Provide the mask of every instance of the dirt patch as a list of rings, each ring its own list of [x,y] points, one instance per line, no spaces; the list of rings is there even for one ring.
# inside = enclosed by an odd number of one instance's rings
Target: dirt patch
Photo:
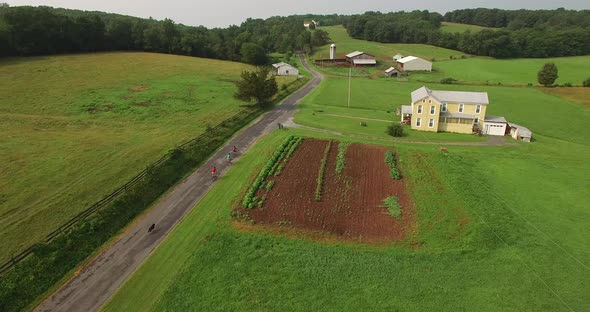
[[[147,107],[151,105],[151,103],[149,102],[135,102],[131,105],[141,107]]]
[[[137,86],[135,86],[129,89],[129,92],[134,92],[132,93],[139,92],[145,91],[150,89],[149,86],[141,85]]]
[[[586,87],[557,87],[553,88],[540,88],[543,92],[557,96],[575,103],[581,104],[587,108],[590,108],[590,88]]]
[[[267,197],[263,207],[250,210],[236,209],[243,214],[247,214],[254,223],[267,227],[274,227],[276,231],[283,232],[289,229],[298,236],[304,231],[309,234],[302,235],[313,239],[328,240],[340,239],[362,242],[378,243],[404,239],[414,220],[412,205],[406,191],[404,180],[393,180],[389,175],[389,167],[384,161],[386,147],[357,144],[349,145],[346,155],[346,168],[340,175],[335,170],[338,151],[337,142],[333,142],[328,158],[321,201],[317,203],[315,196],[318,172],[328,140],[305,139],[287,163],[280,176],[269,178],[276,183],[271,191],[262,190],[257,193],[258,198]],[[383,199],[393,195],[397,196],[402,208],[402,218],[392,218],[382,204]]]
[[[101,112],[106,112],[111,111],[114,109],[114,105],[109,103],[110,104],[105,104],[100,106],[96,106],[90,107],[86,110],[91,114],[95,114]]]

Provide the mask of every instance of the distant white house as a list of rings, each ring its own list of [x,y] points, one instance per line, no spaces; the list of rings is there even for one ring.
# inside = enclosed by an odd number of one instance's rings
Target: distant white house
[[[303,27],[309,28],[312,24],[316,27],[320,26],[319,25],[319,23],[314,20],[306,20],[303,25],[305,26]]]
[[[404,58],[403,57],[403,55],[402,55],[398,53],[399,54],[397,54],[393,56],[393,61],[396,62],[400,59]]]
[[[276,70],[276,74],[279,76],[298,76],[299,74],[299,70],[293,66],[284,62],[279,62],[281,63],[276,63],[272,65]]]
[[[432,69],[432,63],[421,58],[413,56],[408,56],[397,60],[396,62],[399,64],[399,68],[403,71],[431,71]]]

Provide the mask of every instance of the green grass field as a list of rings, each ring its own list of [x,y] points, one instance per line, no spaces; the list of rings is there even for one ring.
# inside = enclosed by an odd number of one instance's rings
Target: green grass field
[[[535,143],[508,147],[451,147],[448,156],[440,155],[437,146],[396,144],[402,172],[410,182],[409,187],[418,211],[415,230],[405,241],[386,247],[376,247],[334,243],[330,244],[278,236],[261,231],[245,232],[236,228],[231,221],[230,211],[252,177],[287,135],[318,135],[300,130],[274,131],[244,155],[158,248],[103,309],[107,311],[126,311],[130,309],[148,311],[203,310],[348,310],[467,310],[490,311],[587,310],[590,306],[586,295],[590,287],[589,258],[590,252],[585,240],[590,234],[587,225],[590,220],[585,195],[590,183],[584,174],[590,170],[586,157],[590,152],[590,144],[569,143],[569,137],[552,138],[543,137]],[[572,123],[584,125],[590,118],[585,115]]]
[[[464,53],[428,45],[412,44],[389,44],[360,40],[351,38],[342,26],[329,26],[320,28],[329,33],[333,42],[337,44],[339,57],[343,57],[347,53],[358,50],[367,52],[376,56],[379,63],[377,67],[354,68],[352,74],[353,76],[362,77],[382,78],[384,70],[393,65],[392,56],[399,53],[405,56],[412,55],[421,57],[427,60],[435,59],[433,66],[434,71],[430,73],[412,73],[409,77],[409,81],[439,82],[444,78],[451,77],[459,80],[459,83],[488,85],[496,85],[500,83],[507,85],[525,85],[529,84],[538,85],[537,78],[537,73],[545,63],[553,62],[557,65],[559,72],[558,84],[570,83],[574,85],[581,85],[584,80],[590,78],[590,56],[565,57],[541,59],[515,59],[503,60],[486,57],[469,57],[464,59],[460,58]],[[325,67],[319,69],[324,73],[334,76],[349,76],[349,68]],[[329,57],[329,45],[317,48],[311,59],[324,59]],[[457,24],[453,27],[470,27],[474,25]],[[452,55],[455,60],[449,60]]]
[[[557,65],[559,73],[559,77],[556,82],[558,84],[570,83],[574,85],[582,85],[582,82],[590,77],[590,56],[577,56],[575,57],[565,57],[541,59],[512,59],[504,60],[480,57],[436,62],[433,65],[434,72],[430,73],[417,73],[410,76],[411,80],[435,81],[438,82],[443,78],[450,77],[458,79],[460,83],[485,84],[496,84],[500,83],[505,84],[511,84],[526,85],[530,83],[534,85],[538,85],[537,78],[537,74],[544,64],[552,62]]]
[[[400,116],[395,115],[395,110],[402,105],[409,105],[411,92],[425,84],[413,82],[400,82],[384,79],[373,80],[365,78],[353,78],[351,84],[351,103],[348,109],[348,79],[329,77],[315,90],[300,103],[300,110],[294,119],[297,123],[307,126],[332,130],[347,133],[388,138],[385,129],[393,120],[398,121]],[[469,86],[426,84],[429,88],[438,90],[484,91],[489,93],[490,102],[487,112],[488,116],[503,116],[510,121],[523,125],[531,129],[533,133],[549,137],[567,138],[571,141],[590,145],[590,137],[577,134],[586,133],[586,126],[582,123],[571,122],[572,118],[590,118],[590,112],[583,106],[554,95],[548,95],[540,89],[490,86]],[[404,139],[420,141],[428,140],[437,141],[466,141],[483,140],[481,138],[465,135],[446,133],[427,133],[410,130]],[[366,122],[366,127],[360,126],[360,121]]]
[[[461,33],[466,31],[477,32],[478,32],[484,29],[496,30],[498,28],[482,27],[484,26],[466,24],[447,22],[442,22],[441,29],[443,32],[454,33]]]
[[[232,98],[235,87],[233,83],[248,66],[236,63],[160,54],[140,53],[104,53],[96,54],[8,59],[0,61],[0,128],[3,138],[0,142],[0,256],[0,263],[40,239],[88,206],[111,192],[175,146],[202,133],[208,125],[212,126],[244,108],[240,107],[243,103]]]
[[[372,42],[351,38],[348,34],[343,26],[328,26],[318,28],[328,32],[333,43],[337,44],[337,53],[339,58],[343,58],[348,53],[356,51],[363,51],[375,55],[378,61],[382,63],[391,64],[393,55],[400,53],[404,55],[415,55],[429,60],[433,58],[438,59],[449,59],[450,56],[459,57],[465,53],[423,44],[396,44]],[[329,48],[330,44],[322,47],[316,48],[312,58],[319,59],[325,59],[329,58]]]
[[[533,130],[534,142],[501,147],[449,147],[448,155],[439,154],[438,145],[432,146],[386,141],[385,127],[398,117],[393,113],[400,105],[409,103],[410,92],[420,87],[422,83],[357,77],[352,80],[350,109],[347,102],[348,78],[327,77],[322,84],[301,102],[295,121],[304,125],[374,138],[345,138],[351,141],[393,145],[399,155],[399,165],[417,209],[415,228],[406,240],[382,248],[344,243],[322,243],[267,233],[261,230],[244,231],[232,222],[230,212],[256,173],[287,135],[343,138],[323,133],[294,129],[274,132],[263,139],[241,158],[104,307],[104,311],[125,311],[131,309],[150,311],[203,310],[336,310],[340,311],[375,310],[564,311],[581,311],[590,309],[586,294],[590,289],[590,249],[588,245],[590,214],[587,209],[587,191],[590,187],[589,173],[590,136],[587,130],[590,114],[582,102],[547,93],[544,89],[491,86],[427,85],[433,89],[487,91],[490,98],[489,115],[499,115]],[[404,140],[433,142],[482,140],[468,135],[410,132]],[[368,127],[360,127],[360,121],[366,122]]]

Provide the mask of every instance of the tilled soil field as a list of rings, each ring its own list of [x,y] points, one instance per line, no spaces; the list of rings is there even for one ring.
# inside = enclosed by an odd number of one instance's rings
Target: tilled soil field
[[[248,215],[257,224],[286,227],[330,234],[342,239],[364,242],[383,242],[403,239],[412,222],[412,204],[407,196],[403,180],[393,180],[389,174],[389,167],[384,160],[386,147],[358,144],[353,144],[348,147],[345,158],[346,166],[343,172],[339,174],[335,170],[339,142],[333,141],[328,157],[321,200],[316,202],[315,195],[318,173],[329,140],[305,139],[288,161],[280,176],[268,178],[276,182],[272,190],[259,190],[257,194],[259,198],[266,196],[263,207],[249,210],[240,208],[241,212]],[[383,204],[383,199],[393,195],[397,197],[402,208],[402,217],[398,218],[391,217]]]

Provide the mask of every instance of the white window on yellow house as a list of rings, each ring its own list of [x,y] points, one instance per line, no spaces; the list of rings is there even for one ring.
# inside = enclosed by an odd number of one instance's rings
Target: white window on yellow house
[[[435,115],[435,106],[430,106],[430,115]]]
[[[422,105],[418,105],[418,109],[417,113],[420,114],[422,114],[423,108],[423,106]]]
[[[441,113],[442,112],[446,112],[447,110],[447,103],[446,102],[442,103]]]
[[[457,112],[462,113],[463,113],[464,109],[464,103],[460,103],[459,106],[459,111]]]
[[[429,125],[428,123],[429,128],[433,128],[434,126],[434,119],[429,119]]]
[[[416,127],[421,127],[421,118],[417,118],[416,121]]]
[[[476,114],[479,114],[481,111],[481,106],[479,103],[476,107]]]

